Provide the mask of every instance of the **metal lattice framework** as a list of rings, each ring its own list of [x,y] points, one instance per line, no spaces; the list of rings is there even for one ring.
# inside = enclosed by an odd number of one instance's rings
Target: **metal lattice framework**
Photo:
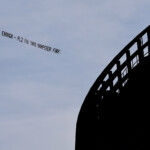
[[[95,82],[89,91],[81,107],[78,118],[77,122],[76,137],[76,150],[80,150],[86,147],[86,149],[92,149],[95,145],[95,149],[99,149],[103,144],[103,139],[105,135],[104,127],[106,126],[107,122],[108,121],[104,120],[105,117],[104,110],[106,114],[107,117],[107,105],[109,102],[109,100],[114,100],[119,97],[125,88],[128,83],[130,84],[133,78],[132,75],[134,75],[139,72],[135,73],[136,69],[142,68],[145,63],[144,62],[148,59],[149,61],[150,53],[150,26],[149,26],[139,34],[120,52],[109,64],[100,75]],[[106,104],[105,111],[104,109],[104,102]],[[95,137],[95,138],[92,137],[97,136],[100,138]],[[141,65],[142,67],[139,66]]]
[[[128,81],[131,70],[136,66],[141,63],[144,58],[149,56],[150,52],[150,26],[149,26],[137,36],[120,52],[110,63],[104,70],[98,78],[92,87],[87,96],[92,95],[97,97],[98,95],[98,99],[102,101],[107,91],[111,91],[115,92],[119,94],[121,90],[125,85],[127,82]]]

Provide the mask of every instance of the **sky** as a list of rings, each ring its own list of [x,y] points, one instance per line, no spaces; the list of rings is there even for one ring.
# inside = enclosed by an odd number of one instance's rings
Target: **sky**
[[[0,150],[75,150],[75,141],[76,123],[79,111],[84,100],[90,88],[96,79],[108,64],[133,38],[150,24],[149,10],[150,0],[81,0],[44,0],[40,1],[32,0],[28,1],[22,0],[1,0],[0,9]],[[2,31],[4,31],[27,39],[60,50],[59,54],[49,51],[43,50],[26,43],[20,42],[15,39],[8,38],[2,35]]]

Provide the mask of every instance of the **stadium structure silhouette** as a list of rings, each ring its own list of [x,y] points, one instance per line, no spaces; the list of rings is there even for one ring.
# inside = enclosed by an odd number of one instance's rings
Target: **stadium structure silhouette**
[[[150,94],[150,32],[150,26],[149,26],[140,33],[122,50],[120,52],[108,65],[96,80],[86,96],[79,113],[76,126],[76,135],[75,150],[127,150],[131,149],[134,150],[139,150],[150,149],[149,142],[149,116],[150,110],[149,106]]]

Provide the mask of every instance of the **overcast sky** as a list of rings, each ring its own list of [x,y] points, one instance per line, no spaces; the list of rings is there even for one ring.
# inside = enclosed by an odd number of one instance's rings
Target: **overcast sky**
[[[75,132],[77,117],[81,106],[91,86],[102,71],[115,56],[118,53],[140,32],[150,24],[150,0],[71,0],[44,0],[40,1],[34,0],[1,0],[0,3],[0,150],[74,150],[75,144]],[[2,36],[2,30],[11,33],[17,37],[18,36],[49,46],[60,49],[60,54],[49,52],[19,41]]]

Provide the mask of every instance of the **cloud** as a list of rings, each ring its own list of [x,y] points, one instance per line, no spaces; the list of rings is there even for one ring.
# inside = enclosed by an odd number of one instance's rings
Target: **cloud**
[[[12,150],[18,149],[16,150],[23,149],[21,150],[32,149],[40,150],[43,149],[47,150],[50,149],[59,149],[60,147],[63,149],[74,149],[74,142],[75,132],[71,132],[76,130],[75,129],[75,121],[76,115],[73,110],[68,113],[68,111],[59,111],[55,114],[48,116],[44,116],[25,118],[6,118],[1,119],[0,130],[1,134],[0,139],[1,147],[4,149],[8,149],[11,147]],[[9,141],[9,145],[8,142],[6,145],[6,141]]]
[[[0,42],[1,46],[0,55],[0,66],[1,70],[0,79],[0,117],[2,121],[0,125],[0,145],[2,150],[33,149],[57,149],[67,150],[74,149],[74,138],[76,118],[82,103],[88,91],[99,74],[123,47],[127,44],[141,31],[149,24],[149,7],[150,2],[146,0],[141,1],[137,0],[124,1],[116,0],[93,0],[73,1],[67,0],[51,1],[47,0],[39,1],[32,0],[29,2],[17,0],[12,1],[2,0],[0,7],[0,31],[4,30],[9,32],[43,44],[61,49],[62,54],[58,55],[52,54],[19,42],[0,36]]]

